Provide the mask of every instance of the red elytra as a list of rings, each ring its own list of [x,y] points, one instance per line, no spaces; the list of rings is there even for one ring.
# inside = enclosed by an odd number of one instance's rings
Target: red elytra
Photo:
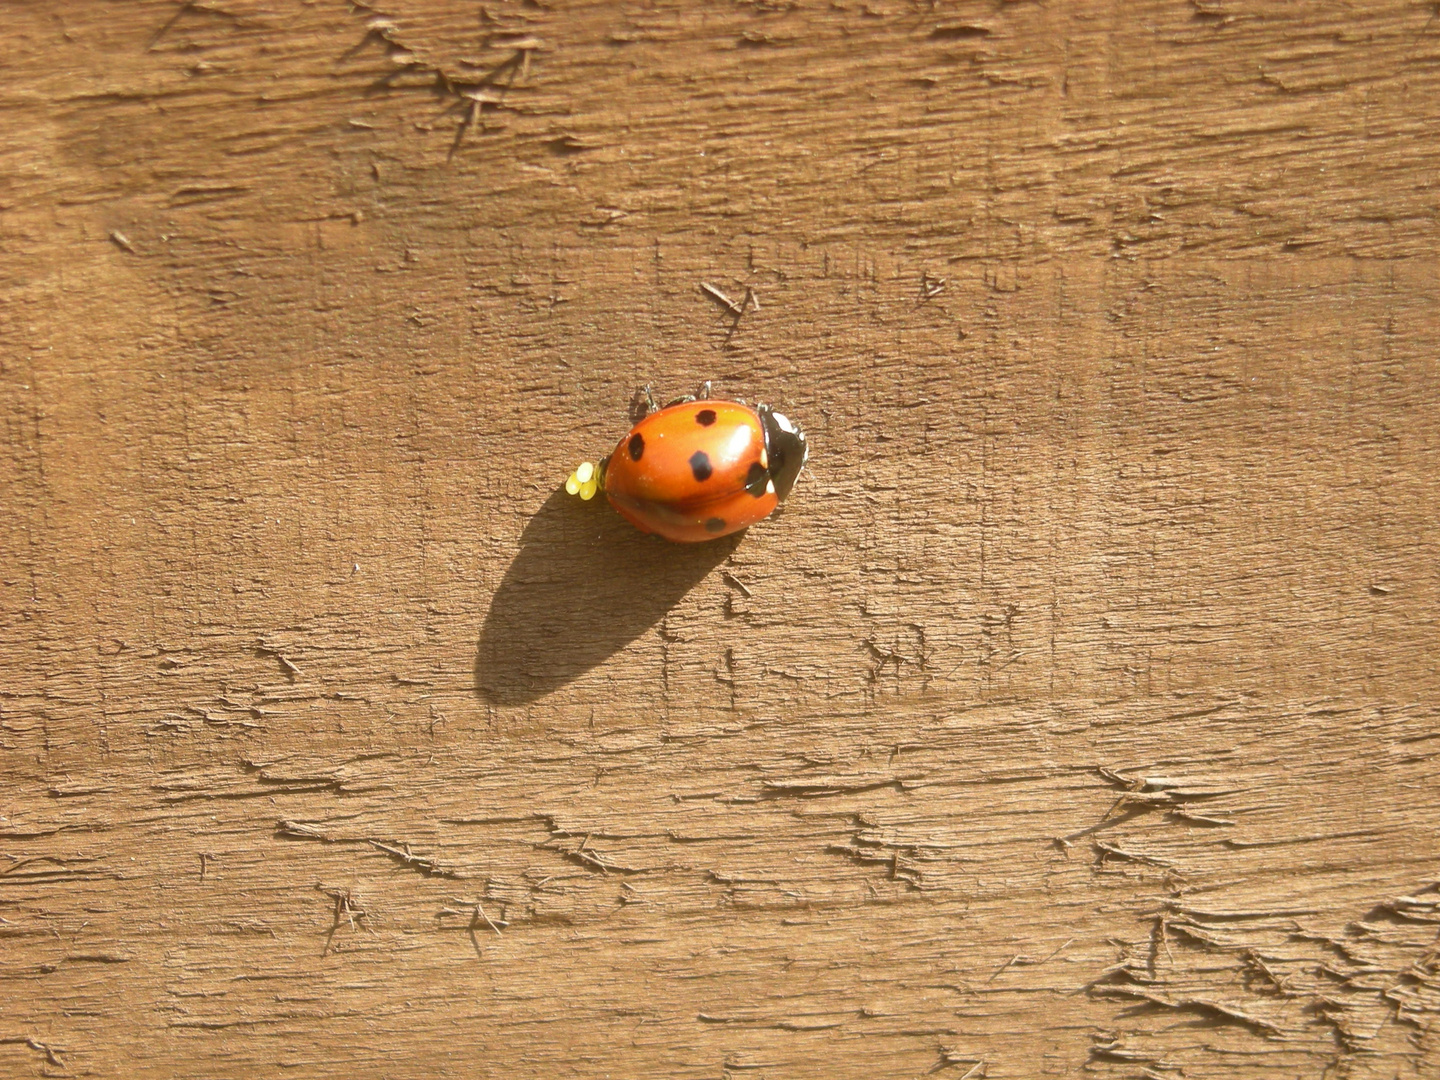
[[[789,493],[808,455],[805,435],[785,417],[764,404],[755,408],[733,401],[706,398],[673,404],[647,416],[631,429],[600,467],[600,486],[615,509],[639,529],[678,542],[697,542],[715,539],[748,527],[766,518]]]

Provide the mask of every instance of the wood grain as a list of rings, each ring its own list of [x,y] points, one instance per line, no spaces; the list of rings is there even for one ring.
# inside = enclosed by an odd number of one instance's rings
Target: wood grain
[[[1440,24],[1434,4],[881,2],[595,3],[97,1],[9,5],[0,88],[0,763],[0,1074],[126,1077],[1386,1077],[1440,1076],[1440,672],[1437,668],[1440,334]],[[723,394],[778,402],[811,433],[812,464],[782,512],[733,543],[673,548],[554,492],[574,463],[614,445],[636,385],[679,393],[708,377]],[[736,321],[703,287],[760,301]]]

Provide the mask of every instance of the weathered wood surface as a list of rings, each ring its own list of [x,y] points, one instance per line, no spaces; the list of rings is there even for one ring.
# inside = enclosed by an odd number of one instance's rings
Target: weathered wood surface
[[[0,135],[0,618],[0,1075],[260,1077],[1433,1077],[1440,1074],[1437,391],[1440,387],[1440,17],[1425,3],[555,3],[92,2],[6,4]],[[779,401],[812,431],[814,462],[783,514],[731,546],[672,549],[550,492],[573,464],[616,439],[637,383],[680,391],[709,376],[722,392]],[[734,325],[699,285],[761,301]]]

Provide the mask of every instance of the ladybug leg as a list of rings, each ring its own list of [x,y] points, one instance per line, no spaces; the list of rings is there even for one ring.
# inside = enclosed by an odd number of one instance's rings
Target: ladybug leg
[[[695,393],[682,395],[667,402],[666,407],[692,402],[698,400],[709,400],[711,393],[711,383],[709,379],[699,385]]]
[[[641,420],[659,410],[659,406],[656,402],[651,390],[651,386],[648,383],[637,389],[631,400],[629,411],[632,424],[637,423]]]

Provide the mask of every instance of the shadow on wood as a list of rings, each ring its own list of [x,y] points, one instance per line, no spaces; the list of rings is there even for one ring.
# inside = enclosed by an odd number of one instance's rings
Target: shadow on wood
[[[527,524],[516,556],[494,596],[481,631],[475,666],[475,686],[482,699],[498,704],[523,704],[536,700],[600,664],[654,625],[739,544],[741,533],[703,544],[677,544],[640,532],[616,515],[601,496],[586,504],[558,489]]]

